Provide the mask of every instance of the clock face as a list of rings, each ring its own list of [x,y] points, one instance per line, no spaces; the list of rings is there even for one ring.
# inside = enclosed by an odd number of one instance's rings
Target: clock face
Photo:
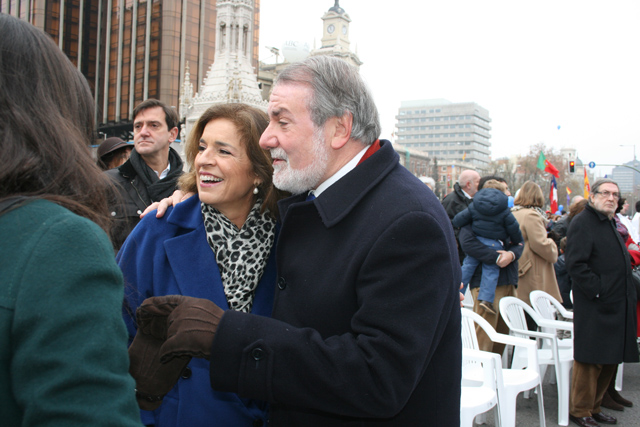
[[[342,31],[343,35],[346,35],[347,31],[347,27],[343,25],[342,27]]]
[[[327,29],[328,33],[332,34],[334,32],[335,28],[336,27],[332,24],[327,27]]]

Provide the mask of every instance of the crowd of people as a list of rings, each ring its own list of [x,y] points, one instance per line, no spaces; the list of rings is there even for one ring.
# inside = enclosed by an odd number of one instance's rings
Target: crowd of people
[[[9,425],[76,425],[231,426],[422,425],[427,418],[432,425],[459,425],[461,366],[460,272],[455,237],[446,212],[430,189],[403,167],[390,142],[380,139],[379,116],[373,97],[356,69],[340,59],[314,56],[283,70],[274,83],[267,114],[246,105],[216,105],[206,110],[187,139],[187,171],[169,145],[177,137],[176,111],[157,100],[144,100],[133,112],[133,149],[113,140],[101,151],[97,165],[87,146],[94,141],[93,104],[87,82],[45,33],[18,19],[0,14],[0,126],[2,159],[9,159],[2,170],[0,226],[6,241],[2,248],[2,324],[5,331],[0,382],[4,420]],[[167,210],[165,217],[139,216],[147,207],[173,193],[177,187],[187,194],[186,200]]]
[[[501,177],[463,170],[451,193],[440,202],[433,193],[434,180],[416,178],[404,168],[389,141],[381,139],[377,107],[358,71],[340,59],[318,55],[286,67],[274,82],[267,113],[245,104],[217,104],[204,111],[185,141],[186,165],[170,145],[178,135],[177,111],[156,99],[143,100],[133,111],[133,145],[115,137],[104,140],[94,161],[88,148],[95,136],[93,101],[85,79],[45,33],[25,22],[0,13],[0,154],[6,166],[0,170],[0,229],[6,241],[0,249],[2,354],[0,387],[7,425],[121,426],[286,426],[456,426],[459,422],[462,353],[460,295],[468,286],[476,311],[499,332],[509,333],[499,311],[500,299],[513,295],[530,305],[529,292],[542,289],[574,311],[574,360],[570,414],[576,424],[589,427],[616,422],[600,406],[618,410],[633,405],[613,388],[618,363],[638,362],[636,290],[630,269],[640,263],[637,214],[632,220],[625,216],[628,207],[615,181],[597,180],[587,199],[574,199],[567,215],[549,219],[541,187],[528,180],[517,191],[511,208],[509,184]],[[479,348],[499,353],[505,349],[480,331]]]
[[[544,210],[545,202],[541,188],[529,180],[517,190],[512,209],[506,209],[505,195],[510,195],[507,184],[497,187],[495,183],[505,180],[494,176],[485,177],[476,182],[473,173],[465,170],[451,193],[442,200],[456,229],[460,249],[465,255],[462,269],[463,288],[469,285],[474,302],[473,310],[482,316],[499,332],[508,333],[508,329],[499,313],[499,299],[513,295],[531,306],[529,296],[533,290],[543,290],[574,312],[574,357],[570,401],[570,418],[575,424],[586,427],[616,423],[616,417],[602,412],[602,407],[620,411],[633,405],[615,389],[616,375],[620,363],[638,362],[638,331],[637,320],[640,308],[637,302],[637,287],[632,278],[632,267],[640,266],[640,254],[635,236],[638,232],[634,221],[625,215],[629,206],[621,195],[617,183],[609,179],[600,179],[593,186],[587,199],[577,195],[572,201],[569,212],[561,216],[553,216]],[[482,350],[503,353],[504,346],[492,343],[480,328],[477,342]],[[520,233],[504,234],[514,216]],[[502,232],[497,242],[491,240],[491,232]],[[535,322],[527,315],[528,327],[537,330]],[[498,274],[486,274],[487,267],[499,270]],[[491,188],[495,188],[492,201],[486,200]]]

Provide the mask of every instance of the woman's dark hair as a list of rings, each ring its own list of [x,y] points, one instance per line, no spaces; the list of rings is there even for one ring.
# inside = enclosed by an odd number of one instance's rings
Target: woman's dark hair
[[[226,119],[233,123],[245,148],[254,172],[262,183],[259,187],[258,197],[263,199],[262,210],[268,209],[273,216],[277,218],[277,201],[289,194],[275,188],[272,182],[273,168],[270,153],[259,146],[260,137],[268,125],[268,117],[265,112],[245,104],[219,104],[208,108],[200,117],[189,134],[185,148],[185,155],[190,168],[189,172],[182,175],[179,181],[180,190],[187,192],[197,192],[197,172],[194,165],[201,137],[207,124],[215,119]]]
[[[109,186],[108,178],[102,174],[90,155],[89,146],[94,139],[94,109],[92,96],[85,78],[60,50],[48,35],[26,22],[5,14],[0,14],[0,154],[3,163],[0,169],[0,201],[16,195],[47,199],[65,207],[77,214],[92,220],[107,231],[110,222],[107,212],[106,191]]]
[[[623,208],[625,203],[626,203],[626,198],[622,197],[619,199],[618,200],[617,207],[615,212],[616,214],[620,212],[621,212],[622,208]]]
[[[132,149],[132,146],[126,146],[117,149],[108,153],[97,159],[96,163],[101,170],[109,170],[113,161],[116,160],[120,160],[120,162],[125,162],[128,158],[128,151]]]

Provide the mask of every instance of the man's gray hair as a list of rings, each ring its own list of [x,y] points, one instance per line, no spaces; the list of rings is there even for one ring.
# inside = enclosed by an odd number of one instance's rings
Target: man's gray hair
[[[619,185],[614,180],[607,178],[603,178],[598,180],[597,180],[591,188],[591,193],[594,194],[596,193],[601,185],[609,183],[617,186],[619,192]]]
[[[279,84],[293,83],[309,85],[313,93],[312,98],[308,100],[307,106],[310,111],[312,121],[317,128],[323,127],[327,120],[333,117],[341,117],[347,112],[352,113],[353,119],[351,138],[359,141],[366,145],[370,145],[379,138],[381,131],[379,114],[370,91],[361,77],[357,69],[343,60],[338,58],[322,55],[310,57],[302,62],[292,64],[281,72],[274,83],[274,88]]]

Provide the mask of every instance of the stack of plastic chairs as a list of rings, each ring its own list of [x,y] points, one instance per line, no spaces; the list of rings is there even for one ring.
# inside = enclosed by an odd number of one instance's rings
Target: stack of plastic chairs
[[[467,309],[462,309],[462,334],[463,348],[479,351],[476,332],[476,327],[481,327],[492,341],[508,345],[521,350],[526,358],[525,366],[514,369],[505,369],[498,365],[501,371],[497,374],[498,380],[498,403],[501,416],[501,423],[503,427],[514,427],[516,423],[516,400],[519,393],[533,389],[537,392],[540,426],[545,427],[545,418],[542,388],[542,381],[539,368],[536,345],[534,341],[497,333],[487,321],[477,314]],[[483,373],[472,365],[465,365],[463,369],[463,383],[481,382]],[[490,353],[500,361],[500,355]]]
[[[500,360],[499,356],[494,354],[471,349],[463,348],[463,372],[466,367],[472,367],[481,371],[480,380],[471,382],[465,381],[464,376],[462,381],[461,394],[460,422],[461,427],[473,427],[474,420],[478,415],[486,413],[493,408],[497,425],[502,427],[500,414],[498,406],[498,385],[501,380],[498,376],[500,369]]]
[[[534,338],[538,344],[537,352],[541,375],[543,379],[547,366],[554,366],[558,392],[558,424],[562,426],[568,425],[569,419],[569,393],[571,378],[571,370],[573,363],[573,348],[561,348],[557,332],[566,330],[571,323],[545,319],[524,302],[514,297],[505,297],[500,300],[499,306],[501,315],[513,335],[528,339]],[[525,366],[526,362],[523,351],[516,348],[514,351],[512,368],[517,369]],[[525,313],[529,315],[537,325],[539,330],[533,331],[528,330]]]

